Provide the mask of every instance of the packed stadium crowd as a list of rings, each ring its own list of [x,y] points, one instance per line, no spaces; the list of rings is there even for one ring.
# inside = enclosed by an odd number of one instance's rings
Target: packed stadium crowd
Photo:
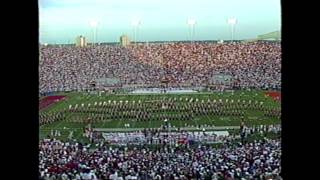
[[[148,147],[140,146],[132,148],[124,147],[113,148],[109,146],[103,145],[93,150],[88,148],[88,146],[75,142],[62,142],[58,140],[50,139],[42,140],[39,145],[40,150],[39,159],[39,178],[45,180],[54,180],[58,179],[67,180],[96,180],[100,179],[121,180],[142,179],[140,180],[157,179],[166,179],[173,180],[178,179],[182,180],[193,179],[217,180],[224,179],[276,179],[281,171],[280,161],[281,153],[281,145],[279,140],[271,140],[265,139],[243,144],[239,143],[235,147],[228,144],[221,148],[217,148],[202,145],[186,148],[182,146],[167,146],[153,149]]]
[[[280,107],[275,107],[256,100],[246,100],[240,98],[218,99],[177,98],[128,101],[104,101],[79,104],[69,104],[69,107],[62,110],[48,112],[44,111],[39,114],[39,120],[40,126],[59,121],[83,123],[83,137],[90,139],[90,144],[84,144],[73,138],[73,129],[46,129],[51,132],[48,138],[39,141],[39,177],[43,180],[98,180],[102,179],[119,180],[147,180],[151,179],[160,180],[185,180],[194,179],[209,180],[275,179],[280,178],[281,166],[281,144],[279,138],[271,139],[265,138],[248,142],[246,138],[258,134],[262,137],[269,133],[281,134],[281,125],[271,125],[245,126],[243,121],[247,111],[259,111],[264,117],[280,119],[281,115]],[[281,50],[279,42],[260,42],[209,43],[205,42],[189,43],[162,43],[135,45],[124,47],[116,45],[98,45],[81,48],[70,46],[40,46],[39,78],[39,86],[41,93],[61,91],[84,91],[90,89],[99,79],[112,78],[121,80],[115,86],[122,87],[126,86],[133,89],[137,87],[157,87],[165,81],[169,87],[174,88],[185,86],[200,87],[215,84],[214,77],[219,74],[232,77],[229,86],[237,88],[281,89]],[[235,116],[242,120],[239,133],[218,136],[205,128],[210,129],[210,125],[202,124],[197,127],[197,132],[190,132],[171,125],[171,120],[183,120],[184,127],[195,127],[190,122],[199,116],[203,117],[216,116]],[[110,121],[117,120],[148,121],[155,120],[163,122],[162,127],[146,129],[134,132],[117,132],[103,133],[91,128],[91,124]],[[47,107],[58,100],[43,98],[39,105],[40,109]],[[56,140],[62,136],[61,131],[71,130],[67,141]],[[214,142],[222,143],[222,147],[217,147],[207,144]],[[154,149],[147,144],[158,145]],[[138,146],[120,146],[134,144]],[[96,88],[103,87],[97,84]]]
[[[75,90],[84,90],[90,88],[90,84],[101,78],[115,78],[119,79],[121,85],[127,85],[142,84],[147,85],[160,84],[164,78],[169,81],[169,84],[188,84],[195,86],[212,83],[212,78],[217,74],[222,74],[232,76],[232,86],[247,88],[281,88],[280,82],[281,76],[281,52],[280,43],[276,42],[238,42],[221,44],[213,43],[174,43],[142,45],[123,47],[115,45],[111,46],[100,45],[98,46],[81,48],[75,47],[50,47],[40,46],[40,92],[64,91]]]

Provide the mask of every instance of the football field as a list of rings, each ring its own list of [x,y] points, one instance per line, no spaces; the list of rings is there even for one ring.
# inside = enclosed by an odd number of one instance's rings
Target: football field
[[[111,94],[93,94],[73,92],[71,93],[59,93],[66,97],[47,107],[40,110],[40,113],[47,113],[64,111],[65,115],[65,120],[41,126],[39,130],[41,139],[50,134],[52,130],[60,130],[62,139],[66,138],[72,130],[75,138],[81,138],[83,129],[87,124],[85,123],[71,121],[76,114],[68,111],[70,105],[75,108],[76,104],[80,107],[83,103],[85,107],[89,104],[92,106],[104,103],[132,103],[132,101],[151,104],[154,102],[167,102],[174,101],[180,104],[190,103],[190,100],[200,103],[212,101],[217,102],[230,102],[231,100],[235,102],[252,101],[252,103],[257,102],[263,102],[264,107],[280,109],[280,101],[276,100],[265,91],[236,91],[230,92],[217,93],[219,92],[184,94]],[[239,126],[241,118],[240,116],[218,115],[195,115],[191,120],[170,120],[169,123],[174,127],[188,128],[196,130],[199,127],[206,127],[206,129],[215,127],[228,126]],[[110,118],[105,120],[96,122],[91,124],[91,127],[96,128],[105,128],[109,131],[124,129],[129,131],[141,128],[157,128],[164,124],[164,121],[152,119],[147,121],[138,121],[126,118],[120,119],[114,119]],[[280,118],[265,116],[261,110],[244,109],[243,112],[243,117],[246,125],[259,125],[278,124],[281,122]],[[179,112],[164,111],[163,114],[174,114],[179,115]],[[80,114],[84,119],[87,118],[89,114]],[[125,124],[129,124],[129,127],[125,127]]]

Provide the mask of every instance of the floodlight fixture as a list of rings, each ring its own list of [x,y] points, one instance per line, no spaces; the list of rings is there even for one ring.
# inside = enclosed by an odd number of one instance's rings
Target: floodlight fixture
[[[234,17],[230,18],[227,20],[227,22],[230,26],[231,24],[231,40],[233,43],[235,31],[235,26],[238,22],[238,20]]]
[[[233,17],[234,18],[229,18],[227,22],[229,23],[227,24],[233,25],[237,24],[237,19]]]
[[[93,29],[93,45],[95,45],[97,40],[97,27],[99,23],[97,20],[91,20],[89,23],[90,25]]]
[[[195,21],[197,20],[190,18],[192,19],[188,19],[187,22],[188,26],[189,25],[190,30],[189,31],[190,35],[190,39],[191,43],[193,42],[195,34],[195,26],[197,22]]]
[[[90,26],[95,28],[96,27],[98,26],[98,21],[94,20],[92,21],[90,21]]]
[[[136,45],[137,40],[137,36],[139,28],[139,27],[141,24],[141,20],[139,19],[133,19],[131,22],[131,24],[134,28],[134,41]]]
[[[191,26],[194,26],[196,24],[196,20],[194,19],[188,19],[187,24]]]
[[[134,19],[131,21],[131,25],[135,27],[136,27],[140,25],[141,25],[141,20],[137,19]]]

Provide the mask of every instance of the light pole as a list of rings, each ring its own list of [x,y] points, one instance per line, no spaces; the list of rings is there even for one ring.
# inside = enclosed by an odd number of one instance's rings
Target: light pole
[[[190,37],[191,39],[190,38],[191,44],[193,42],[195,33],[195,28],[196,20],[192,19],[188,19],[187,23],[189,26]],[[190,30],[191,28],[191,32]]]
[[[227,22],[228,22],[229,25],[231,25],[231,40],[233,43],[234,37],[235,26],[237,23],[237,19],[233,17],[234,18],[229,18]]]
[[[133,19],[131,23],[134,29],[134,36],[135,46],[137,41],[137,36],[139,28],[139,27],[141,24],[141,20],[137,19]]]
[[[90,25],[93,29],[93,45],[95,45],[97,37],[96,38],[97,34],[97,30],[98,22],[94,20],[90,22]]]

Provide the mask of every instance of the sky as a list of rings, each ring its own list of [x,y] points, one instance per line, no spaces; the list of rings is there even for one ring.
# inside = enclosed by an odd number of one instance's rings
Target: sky
[[[40,43],[73,43],[77,35],[82,35],[86,37],[89,42],[92,42],[96,31],[96,42],[119,42],[119,37],[124,34],[128,35],[132,40],[134,37],[134,27],[131,22],[134,20],[140,20],[141,24],[137,28],[137,35],[136,37],[138,41],[169,41],[190,40],[190,27],[187,23],[188,19],[193,19],[197,22],[194,27],[194,40],[227,40],[231,39],[231,26],[227,22],[228,18],[237,18],[237,23],[234,27],[234,39],[250,39],[269,32],[280,30],[281,26],[281,4],[280,0],[39,0],[39,35]],[[96,29],[89,24],[93,21],[99,22]]]

